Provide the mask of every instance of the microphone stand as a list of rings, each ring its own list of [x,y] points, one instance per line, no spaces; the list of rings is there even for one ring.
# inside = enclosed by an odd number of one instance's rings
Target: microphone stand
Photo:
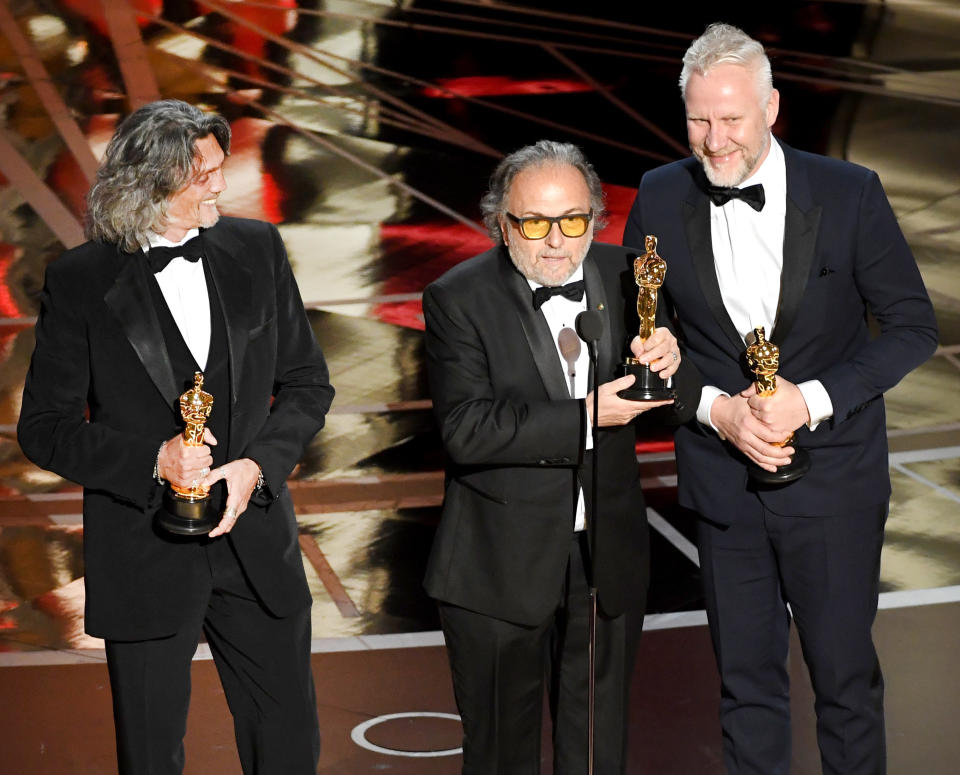
[[[589,535],[590,569],[590,599],[591,607],[589,619],[589,647],[588,714],[588,775],[594,775],[594,765],[595,702],[597,621],[597,607],[596,556],[598,497],[597,493],[598,483],[599,452],[598,441],[598,417],[597,362],[596,341],[588,341],[588,353],[592,367],[594,387],[593,394],[593,421],[592,425],[593,455],[591,478],[592,525]]]
[[[599,412],[597,343],[602,332],[602,320],[597,312],[587,311],[577,316],[576,327],[579,337],[587,342],[593,382],[593,420],[592,424],[593,455],[591,475],[591,493],[592,513],[588,524],[589,534],[589,591],[590,603],[588,653],[589,666],[588,689],[588,775],[594,775],[596,674],[596,657],[598,594],[596,578],[596,551],[599,507],[598,500],[599,443],[598,428]]]

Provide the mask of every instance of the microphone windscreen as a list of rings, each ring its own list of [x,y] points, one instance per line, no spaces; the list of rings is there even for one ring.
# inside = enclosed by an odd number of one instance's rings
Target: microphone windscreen
[[[563,327],[558,334],[558,346],[560,354],[567,363],[572,363],[576,362],[580,355],[582,348],[581,341],[571,328]]]
[[[575,321],[576,330],[582,340],[589,342],[595,342],[601,337],[603,330],[603,321],[601,316],[598,312],[591,310],[580,312]]]

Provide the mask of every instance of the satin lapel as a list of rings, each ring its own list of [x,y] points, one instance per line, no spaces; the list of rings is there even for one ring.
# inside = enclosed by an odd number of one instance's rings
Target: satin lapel
[[[173,370],[153,303],[148,283],[153,281],[142,253],[122,257],[123,262],[114,284],[104,296],[104,301],[113,312],[139,359],[171,411],[178,402],[180,392],[175,382]]]
[[[249,334],[252,297],[252,281],[250,271],[235,257],[243,254],[245,247],[241,241],[222,229],[214,229],[201,232],[205,259],[209,262],[210,272],[214,282],[214,290],[224,317],[228,343],[230,380],[233,405],[237,403],[239,382]]]
[[[520,320],[522,328],[548,397],[553,400],[570,399],[569,390],[558,358],[557,347],[553,340],[544,316],[533,308],[532,299],[532,292],[527,281],[515,268],[506,254],[506,250],[502,248],[500,266],[501,279],[507,290],[507,294]],[[496,310],[491,310],[491,314],[498,314]]]
[[[725,307],[719,287],[712,248],[709,199],[693,185],[688,200],[681,203],[681,212],[685,227],[690,251],[701,291],[714,318],[733,346],[733,352],[738,354],[744,350],[744,344]],[[663,256],[667,262],[669,275],[670,256]]]
[[[791,152],[784,146],[785,159],[787,164],[787,191],[781,288],[777,317],[770,339],[780,344],[787,338],[799,311],[814,258],[822,207],[812,205],[808,181],[802,171],[797,169]]]
[[[619,357],[619,343],[614,342],[609,316],[609,308],[605,287],[598,269],[588,254],[583,264],[587,304],[588,310],[596,311],[601,315],[603,323],[602,335],[598,344],[597,367],[600,377],[590,384],[596,384],[608,381],[614,374],[614,363]]]

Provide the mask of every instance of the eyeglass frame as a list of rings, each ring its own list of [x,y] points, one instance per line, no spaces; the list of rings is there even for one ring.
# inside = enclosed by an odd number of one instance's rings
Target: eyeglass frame
[[[554,217],[539,215],[524,217],[518,217],[508,211],[505,212],[506,217],[518,226],[521,236],[525,239],[533,241],[539,240],[547,238],[552,230],[554,223],[558,226],[562,235],[567,238],[572,239],[576,239],[585,235],[594,217],[594,212],[592,209],[587,213],[571,213]],[[524,230],[524,223],[534,220],[548,221],[550,225],[546,233],[541,237],[531,237],[527,236]],[[569,235],[564,232],[561,221],[573,218],[586,218],[587,223],[582,233],[575,236]]]

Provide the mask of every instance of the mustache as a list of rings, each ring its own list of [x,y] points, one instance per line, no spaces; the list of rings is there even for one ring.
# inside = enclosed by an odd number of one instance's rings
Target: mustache
[[[743,149],[739,146],[734,146],[734,147],[720,151],[711,151],[703,147],[698,148],[697,150],[702,157],[706,158],[710,158],[726,156]]]

